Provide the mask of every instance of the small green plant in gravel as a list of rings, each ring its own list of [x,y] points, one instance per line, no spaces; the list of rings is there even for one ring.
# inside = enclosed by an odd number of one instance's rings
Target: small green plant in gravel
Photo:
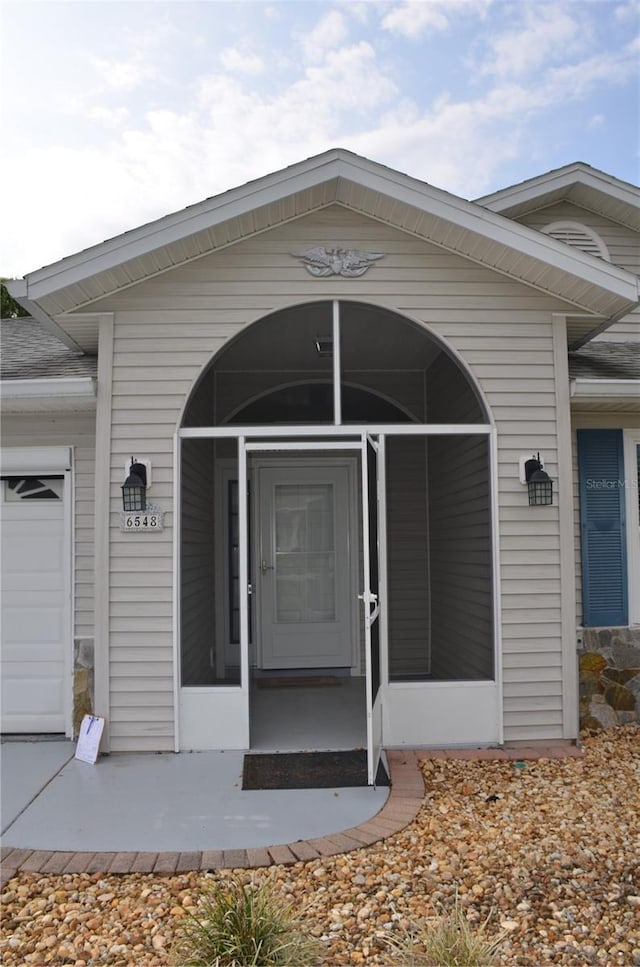
[[[410,967],[492,967],[498,963],[498,951],[503,939],[502,935],[492,941],[486,937],[486,929],[489,918],[476,930],[466,918],[456,895],[455,906],[451,912],[432,922],[424,921],[406,932],[403,936],[390,940],[389,944],[393,951],[393,963]]]
[[[197,910],[182,926],[173,953],[173,963],[178,967],[311,967],[318,964],[322,948],[320,942],[304,933],[291,905],[278,893],[274,884],[268,879],[257,885],[230,878],[215,883],[207,892]]]

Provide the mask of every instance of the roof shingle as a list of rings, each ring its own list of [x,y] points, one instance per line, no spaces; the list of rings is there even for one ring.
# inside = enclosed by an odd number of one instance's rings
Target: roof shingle
[[[26,379],[78,377],[88,376],[95,377],[97,373],[97,357],[93,355],[84,355],[76,353],[66,346],[32,317],[2,319],[0,330],[0,375],[2,379]]]
[[[569,353],[569,374],[571,378],[580,378],[610,380],[621,379],[640,379],[640,342],[615,343],[602,341],[588,344],[578,350]]]

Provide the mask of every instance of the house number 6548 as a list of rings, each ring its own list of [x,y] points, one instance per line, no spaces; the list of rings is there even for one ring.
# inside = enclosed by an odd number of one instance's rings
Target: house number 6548
[[[163,528],[163,519],[161,513],[153,512],[155,513],[141,513],[137,514],[129,513],[123,513],[122,518],[121,529],[126,532],[137,531],[161,531]]]

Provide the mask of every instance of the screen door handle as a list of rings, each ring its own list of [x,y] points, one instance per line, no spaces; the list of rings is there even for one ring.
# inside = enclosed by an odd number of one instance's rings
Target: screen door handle
[[[260,567],[261,573],[264,577],[266,574],[268,570],[272,570],[274,569],[274,565],[268,565],[266,561],[267,560],[262,559]]]

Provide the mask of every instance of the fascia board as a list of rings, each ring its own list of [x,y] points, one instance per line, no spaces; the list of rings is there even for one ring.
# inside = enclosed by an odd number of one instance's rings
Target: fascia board
[[[477,205],[421,183],[401,184],[397,178],[393,179],[394,189],[389,188],[390,179],[376,172],[371,175],[364,186],[388,195],[396,200],[426,211],[430,215],[455,224],[459,227],[540,261],[607,290],[634,304],[639,300],[638,277],[610,263],[594,259],[590,255],[571,248],[558,240],[488,211]]]
[[[97,405],[96,379],[89,377],[56,378],[25,380],[5,380],[0,383],[0,401],[3,414],[89,413],[95,412]]]
[[[267,204],[336,177],[333,169],[339,162],[338,152],[329,152],[323,156],[290,168],[286,168],[146,224],[25,275],[25,293],[31,298],[38,298],[135,258],[146,255],[151,251],[252,211]]]
[[[610,397],[627,398],[632,397],[640,400],[640,379],[614,379],[576,378],[571,380],[571,398],[603,398]]]
[[[28,298],[34,300],[171,243],[299,192],[317,187],[330,180],[335,180],[337,193],[342,179],[387,196],[519,253],[561,270],[603,289],[632,304],[638,302],[638,285],[636,277],[609,263],[595,263],[592,258],[551,238],[505,218],[487,209],[345,151],[336,150],[290,169],[286,169],[135,230],[30,274],[26,279]]]
[[[496,212],[536,199],[551,192],[567,188],[577,180],[580,174],[584,170],[579,164],[573,164],[564,168],[553,171],[475,199],[475,203],[483,207]]]
[[[3,401],[10,400],[48,397],[52,400],[61,397],[68,397],[94,399],[96,395],[96,380],[92,377],[54,377],[52,378],[18,379],[4,379],[0,384],[0,394]]]
[[[635,187],[596,169],[590,169],[578,163],[522,183],[476,199],[475,203],[498,213],[519,205],[543,200],[546,195],[559,190],[568,191],[574,184],[579,183],[598,192],[603,193],[636,209],[640,206],[640,190]]]

